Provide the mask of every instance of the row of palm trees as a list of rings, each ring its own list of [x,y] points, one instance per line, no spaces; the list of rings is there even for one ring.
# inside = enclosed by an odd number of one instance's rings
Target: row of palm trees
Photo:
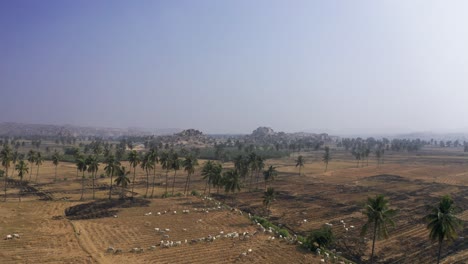
[[[461,229],[464,223],[454,215],[460,212],[460,208],[456,207],[453,200],[450,196],[447,195],[442,197],[438,205],[432,206],[430,208],[430,213],[423,218],[427,223],[427,228],[430,231],[429,236],[431,240],[438,243],[437,263],[439,264],[440,262],[443,240],[452,241],[457,238],[457,231]],[[363,213],[367,217],[367,221],[363,226],[361,230],[361,236],[366,234],[371,227],[373,230],[372,248],[370,262],[372,264],[374,260],[375,246],[375,242],[377,238],[382,238],[386,239],[389,235],[388,230],[388,226],[395,226],[393,219],[397,212],[396,210],[389,208],[389,201],[382,195],[378,195],[374,198],[370,197],[367,200]]]
[[[332,160],[330,149],[327,145],[324,149],[325,152],[322,157],[322,162],[324,162],[325,166],[325,172],[327,171],[329,162]],[[295,161],[296,165],[294,166],[299,167],[299,176],[301,176],[301,173],[302,169],[305,165],[305,158],[301,155],[299,155]]]

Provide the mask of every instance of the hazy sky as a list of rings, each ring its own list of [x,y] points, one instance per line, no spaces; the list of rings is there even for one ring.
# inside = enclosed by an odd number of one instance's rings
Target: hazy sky
[[[362,132],[383,133],[468,130],[468,1],[391,0],[387,1],[313,1],[231,0],[195,1],[94,1],[2,0],[0,6],[0,121],[124,127],[132,126],[152,128],[196,128],[206,132],[247,133],[259,126],[269,126],[278,131],[325,131],[337,134]]]

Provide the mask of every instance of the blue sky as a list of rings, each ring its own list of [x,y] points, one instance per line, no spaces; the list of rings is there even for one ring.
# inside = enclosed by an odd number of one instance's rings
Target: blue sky
[[[247,133],[259,126],[269,126],[280,131],[325,131],[337,134],[356,133],[393,133],[419,131],[468,131],[468,125],[463,121],[468,114],[468,19],[465,13],[468,8],[467,1],[183,1],[20,1],[6,0],[0,2],[0,121],[86,125],[110,127],[195,128],[212,133]]]

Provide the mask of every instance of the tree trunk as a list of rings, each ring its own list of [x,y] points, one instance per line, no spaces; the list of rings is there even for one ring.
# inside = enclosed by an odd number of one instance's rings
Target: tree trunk
[[[206,190],[208,186],[208,181],[207,179],[205,186],[203,194],[205,195],[206,194]]]
[[[253,171],[252,169],[251,174],[249,188],[249,193],[251,191],[253,182]]]
[[[95,198],[95,176],[96,172],[92,172],[92,181],[93,195],[93,201]]]
[[[256,189],[258,189],[259,179],[259,170],[257,170],[256,181]]]
[[[82,179],[82,191],[80,200],[83,200],[84,188],[84,172],[83,170]]]
[[[174,190],[175,184],[176,174],[177,170],[174,170],[174,173],[172,187],[172,195],[174,195]]]
[[[437,264],[441,263],[440,262],[441,252],[443,240],[439,242],[438,256],[437,260]]]
[[[373,262],[374,253],[375,245],[376,235],[377,225],[377,221],[375,221],[374,224],[374,230],[373,239],[372,250],[370,262],[372,264]]]
[[[37,185],[38,180],[39,166],[40,165],[37,165],[37,170],[36,177],[35,181]]]
[[[21,202],[21,198],[22,184],[22,179],[24,178],[20,177],[20,185],[19,198],[19,202]]]
[[[112,167],[111,172],[110,183],[109,196],[109,200],[113,199],[112,198],[113,181],[113,176],[114,170]]]
[[[166,170],[166,181],[165,192],[167,195],[168,191],[168,170]]]
[[[30,167],[31,169],[29,174],[30,178],[29,176],[29,182],[31,182],[32,176],[33,165],[30,161]]]
[[[8,171],[7,167],[5,167],[6,169],[5,176],[4,191],[4,202],[6,202],[7,196],[7,185]]]
[[[55,167],[55,181],[57,181],[57,164]]]
[[[186,182],[184,188],[184,195],[187,196],[188,187],[189,177],[189,172],[187,175]]]
[[[134,189],[136,174],[136,165],[134,168],[134,173],[132,185],[132,193],[131,197],[133,201],[134,193]]]
[[[329,162],[326,162],[325,173],[327,171],[328,163]]]
[[[155,184],[155,180],[156,176],[154,171],[153,178],[152,187],[151,198],[153,198]]]
[[[145,197],[148,197],[149,183],[149,173],[147,169],[146,170],[145,169],[147,178],[146,183],[146,188]]]

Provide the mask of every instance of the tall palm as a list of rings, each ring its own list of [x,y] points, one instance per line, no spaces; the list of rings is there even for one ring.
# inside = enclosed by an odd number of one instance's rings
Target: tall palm
[[[97,172],[99,167],[99,163],[98,159],[96,155],[89,155],[86,161],[87,165],[88,169],[87,167],[88,172],[90,172],[92,177],[92,185],[93,195],[93,199],[95,199],[95,181]]]
[[[264,192],[263,200],[263,204],[266,208],[267,212],[269,212],[269,209],[276,196],[276,192],[275,192],[274,188],[270,187]]]
[[[170,156],[168,152],[166,151],[164,151],[163,153],[162,151],[159,161],[161,165],[162,169],[166,170],[166,181],[165,192],[167,195],[168,189],[167,191],[168,185],[168,172],[171,168]]]
[[[115,157],[115,156],[111,154],[107,156],[104,162],[106,165],[104,168],[105,171],[108,176],[110,176],[110,180],[109,199],[113,198],[112,197],[113,179],[113,177],[115,172],[119,169],[120,163]]]
[[[257,156],[255,152],[252,152],[248,155],[247,160],[248,165],[250,172],[250,176],[249,191],[251,190],[253,182],[253,175],[256,170],[257,170]]]
[[[159,161],[158,158],[158,154],[156,149],[155,148],[151,148],[149,152],[150,158],[151,156],[151,160],[153,167],[153,176],[152,185],[151,198],[153,197],[155,184],[156,172],[156,166]]]
[[[265,185],[265,192],[267,189],[267,182],[270,181],[274,180],[277,174],[276,167],[270,165],[267,170],[266,170],[263,172]]]
[[[83,156],[81,156],[77,158],[76,162],[77,170],[80,170],[78,171],[82,172],[82,190],[80,200],[83,200],[84,190],[84,182],[85,178],[84,174],[87,169],[87,165],[86,160]]]
[[[198,162],[197,158],[189,154],[185,159],[183,162],[184,171],[188,172],[187,173],[187,175],[186,184],[184,189],[184,193],[186,196],[190,188],[190,184],[191,176],[195,171],[195,167],[198,166]]]
[[[207,190],[208,184],[211,188],[212,178],[212,173],[214,162],[210,160],[206,162],[205,162],[201,170],[201,175],[203,180],[204,179],[206,181],[204,193],[206,193],[206,188]]]
[[[378,195],[374,198],[368,197],[367,202],[364,209],[363,214],[367,216],[367,221],[362,228],[361,232],[361,236],[366,234],[370,226],[374,227],[373,228],[373,236],[372,251],[371,255],[370,262],[372,264],[375,250],[375,244],[376,238],[381,238],[388,239],[388,230],[387,225],[396,226],[392,218],[396,215],[397,211],[393,209],[389,209],[389,201],[382,195]]]
[[[30,150],[27,155],[28,161],[30,164],[30,168],[31,168],[29,177],[29,181],[31,181],[32,173],[32,168],[35,161],[35,157],[36,155],[34,150]]]
[[[299,176],[301,175],[301,171],[304,166],[305,162],[303,156],[301,155],[299,155],[296,160],[295,163],[296,161],[296,165],[294,166],[299,167]]]
[[[454,240],[457,236],[457,231],[461,229],[463,222],[454,215],[460,211],[458,207],[454,206],[454,202],[450,196],[446,195],[441,198],[441,200],[438,205],[430,208],[430,213],[424,218],[428,223],[427,227],[430,231],[429,236],[432,241],[436,241],[439,243],[438,252],[437,263],[440,263],[441,252],[442,246],[444,239],[449,241]]]
[[[10,145],[5,144],[1,152],[0,153],[0,157],[2,165],[5,169],[5,175],[4,190],[5,196],[4,195],[4,200],[6,203],[7,193],[7,186],[8,170],[9,166],[10,168],[11,158],[11,148],[8,146]]]
[[[327,171],[328,165],[332,158],[331,159],[330,149],[327,145],[325,148],[325,152],[323,156],[322,160],[325,164],[325,172]]]
[[[52,162],[55,167],[55,182],[57,179],[57,169],[59,162],[60,158],[60,154],[56,149],[54,153],[52,156]]]
[[[14,150],[16,151],[12,152],[11,156],[11,160],[13,164],[13,167],[16,167],[16,165],[19,159],[20,159],[20,155],[18,151]]]
[[[21,201],[21,194],[23,183],[23,178],[25,174],[27,174],[29,169],[27,163],[23,160],[21,159],[15,167],[16,171],[18,171],[18,176],[20,179],[20,186],[19,201]]]
[[[177,153],[175,153],[175,152],[171,154],[170,159],[170,167],[173,171],[174,170],[173,180],[172,187],[172,195],[174,194],[174,190],[176,175],[177,170],[181,169],[180,168],[180,163],[181,163]]]
[[[42,165],[42,161],[43,161],[42,155],[40,151],[38,151],[37,153],[36,151],[35,160],[35,165],[37,166],[36,177],[35,181],[36,183],[38,182],[38,178],[40,165]]]
[[[140,157],[136,151],[137,150],[132,150],[128,155],[128,159],[130,163],[130,166],[132,166],[134,170],[132,185],[132,192],[131,197],[133,200],[134,194],[134,190],[136,174],[136,167],[139,165],[140,161]]]
[[[231,169],[223,173],[224,185],[225,192],[228,193],[230,192],[234,194],[233,198],[234,200],[235,193],[240,191],[241,187],[240,176],[237,170],[233,170]]]
[[[116,185],[122,187],[121,198],[122,199],[126,198],[125,197],[125,191],[127,187],[130,182],[130,180],[128,177],[128,176],[130,173],[130,171],[127,171],[124,166],[121,166],[121,167],[117,169],[117,176],[115,180]]]
[[[219,163],[211,161],[207,161],[204,165],[202,169],[201,175],[202,175],[204,180],[206,180],[205,191],[204,193],[206,193],[206,187],[208,187],[208,194],[212,193],[211,192],[211,186],[218,186],[220,179],[222,176],[222,165]]]
[[[262,170],[263,172],[263,170],[265,166],[264,160],[261,156],[257,156],[257,162],[256,160],[257,166],[256,164],[257,169],[256,182],[256,189],[258,189],[258,185],[260,176],[259,175]]]
[[[152,169],[153,171],[154,165],[153,160],[150,152],[149,152],[147,153],[146,153],[141,162],[141,168],[145,171],[146,175],[146,190],[145,197],[149,196],[148,195],[149,185],[149,174]]]

